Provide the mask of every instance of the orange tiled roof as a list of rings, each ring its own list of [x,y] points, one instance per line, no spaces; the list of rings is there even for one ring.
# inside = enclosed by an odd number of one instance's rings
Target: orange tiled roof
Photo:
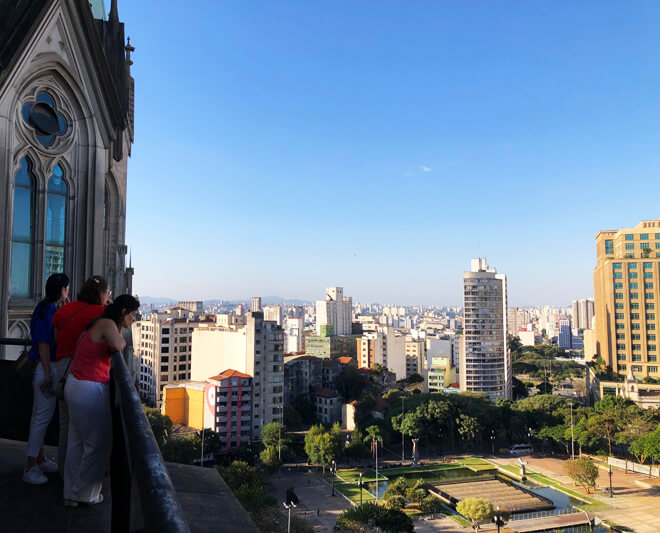
[[[226,379],[231,377],[246,378],[252,378],[252,376],[242,373],[236,370],[231,369],[227,369],[216,376],[211,377],[208,379],[219,380]]]

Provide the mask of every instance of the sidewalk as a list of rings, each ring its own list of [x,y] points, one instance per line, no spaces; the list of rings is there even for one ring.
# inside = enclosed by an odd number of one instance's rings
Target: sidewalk
[[[287,489],[293,488],[299,499],[299,504],[294,510],[297,515],[305,519],[317,532],[333,532],[339,514],[352,506],[337,490],[334,497],[331,496],[332,487],[308,471],[296,471],[283,467],[280,472],[269,479],[272,485],[271,493],[277,500],[280,507],[285,500]]]

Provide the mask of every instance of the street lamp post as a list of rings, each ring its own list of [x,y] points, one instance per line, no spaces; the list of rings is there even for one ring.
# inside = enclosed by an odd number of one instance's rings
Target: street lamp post
[[[500,515],[500,511],[499,504],[496,509],[496,513],[494,519],[495,519],[495,523],[497,527],[497,532],[500,533],[500,527],[505,524],[503,524],[503,518],[501,514]]]
[[[611,498],[613,497],[612,480],[612,467],[613,466],[609,465],[609,497]]]
[[[336,462],[334,459],[332,462],[332,495],[334,498],[335,494],[335,489],[334,482],[335,484],[336,466]]]
[[[360,497],[360,505],[362,505],[363,501],[363,497],[362,478],[362,473],[360,473],[359,476]]]
[[[495,456],[494,450],[495,450],[494,446],[496,435],[495,437],[495,432],[493,429],[491,432],[491,440],[492,456]]]
[[[291,508],[296,506],[293,502],[289,502],[288,506],[286,502],[283,503],[284,507],[288,510],[288,518],[287,533],[291,533]]]
[[[404,460],[405,448],[405,444],[403,428],[404,411],[405,407],[405,397],[402,396],[401,401],[402,399],[402,404],[401,433],[402,445],[401,458],[401,462],[403,466]]]
[[[283,419],[283,406],[280,406],[281,413],[281,417],[279,423],[278,430],[278,458],[281,462],[281,431]]]
[[[573,414],[573,405],[572,400],[570,405],[571,425],[571,454],[573,462],[575,460],[574,447],[574,435]]]

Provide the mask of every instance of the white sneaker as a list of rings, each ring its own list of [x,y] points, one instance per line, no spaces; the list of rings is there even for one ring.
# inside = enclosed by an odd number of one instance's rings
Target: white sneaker
[[[41,472],[48,473],[53,473],[58,471],[58,467],[54,460],[50,458],[45,458],[43,462],[37,465]]]
[[[47,483],[48,479],[44,476],[42,472],[38,466],[34,466],[28,470],[24,470],[23,476],[22,480],[26,483],[34,485],[41,485]]]

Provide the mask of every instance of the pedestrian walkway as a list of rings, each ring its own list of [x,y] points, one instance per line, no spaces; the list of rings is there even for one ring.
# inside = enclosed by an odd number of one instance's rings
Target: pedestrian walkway
[[[293,488],[299,500],[298,506],[294,509],[296,515],[304,519],[318,532],[333,532],[339,514],[352,506],[337,490],[333,498],[331,486],[307,470],[290,469],[284,466],[280,472],[270,478],[272,486],[271,493],[277,500],[280,507],[285,500],[287,489]]]

